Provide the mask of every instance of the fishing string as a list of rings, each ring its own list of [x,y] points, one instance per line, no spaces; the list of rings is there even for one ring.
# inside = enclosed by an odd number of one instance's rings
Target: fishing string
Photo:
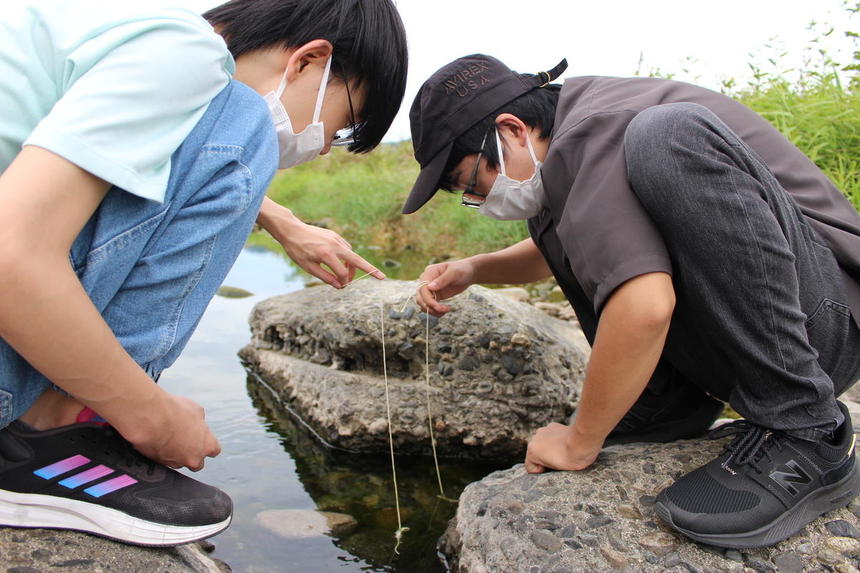
[[[389,438],[389,445],[397,522],[398,527],[394,535],[396,541],[394,552],[399,555],[399,548],[403,535],[409,528],[403,526],[402,522],[399,499],[399,491],[397,483],[392,423],[390,404],[390,396],[387,372],[387,359],[385,345],[385,305],[383,301],[380,306],[380,321],[382,352],[384,387],[385,386],[386,409]],[[456,502],[456,500],[449,498],[445,495],[437,454],[430,395],[429,355],[430,339],[430,314],[425,312],[425,366],[424,364],[426,405],[428,416],[428,427],[434,463],[439,490],[437,498],[450,502]],[[399,312],[402,314],[410,303],[415,299],[415,295],[410,295],[405,301]],[[349,282],[347,286],[372,274],[367,273]],[[418,289],[429,283],[426,281],[419,281]],[[431,293],[436,299],[435,293]]]
[[[394,450],[392,426],[390,409],[389,390],[387,372],[385,344],[384,311],[385,306],[383,301],[380,305],[380,315],[382,350],[383,368],[388,428],[390,450],[391,466],[394,489],[397,520],[398,527],[394,535],[396,542],[394,552],[399,555],[398,549],[401,542],[403,533],[410,529],[402,525],[399,500],[399,495],[397,483]]]

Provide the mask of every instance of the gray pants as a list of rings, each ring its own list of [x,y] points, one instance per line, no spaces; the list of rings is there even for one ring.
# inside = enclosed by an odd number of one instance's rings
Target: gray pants
[[[830,249],[805,220],[799,209],[760,158],[708,109],[692,103],[658,105],[642,112],[629,124],[624,141],[630,184],[661,233],[671,257],[677,302],[663,357],[664,363],[715,397],[728,401],[736,411],[754,423],[807,439],[817,439],[843,422],[834,398],[860,378],[860,330],[852,320],[836,259]]]

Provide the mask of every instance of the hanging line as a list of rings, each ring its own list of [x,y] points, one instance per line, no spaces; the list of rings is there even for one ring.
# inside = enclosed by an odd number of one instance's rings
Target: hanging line
[[[398,549],[401,542],[403,533],[410,529],[402,525],[396,473],[392,426],[386,360],[384,322],[384,311],[385,305],[383,301],[380,305],[380,315],[382,350],[384,382],[385,388],[386,407],[388,426],[390,453],[392,475],[394,488],[396,511],[398,527],[394,534],[396,542],[394,552],[399,555]]]
[[[436,442],[431,407],[430,391],[431,387],[430,383],[429,366],[430,328],[430,313],[425,311],[425,384],[426,404],[428,419],[428,426],[433,458],[439,489],[439,494],[437,497],[443,500],[456,503],[456,500],[447,497],[444,491],[436,448]],[[426,281],[419,281],[418,289],[429,283]],[[437,296],[431,291],[435,300]]]

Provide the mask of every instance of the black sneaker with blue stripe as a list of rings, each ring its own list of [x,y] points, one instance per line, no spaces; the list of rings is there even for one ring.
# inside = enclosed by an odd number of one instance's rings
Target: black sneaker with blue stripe
[[[772,545],[795,534],[811,521],[828,512],[847,505],[860,493],[860,475],[856,466],[855,441],[850,415],[846,407],[838,403],[846,419],[831,438],[815,442],[799,439],[778,431],[772,431],[745,421],[737,421],[713,431],[713,437],[735,434],[735,438],[716,459],[685,475],[658,495],[655,508],[658,515],[673,528],[696,541],[727,548],[746,548]]]
[[[0,525],[78,530],[133,544],[151,546],[173,546],[213,536],[229,526],[232,515],[232,502],[224,492],[150,460],[140,454],[111,427],[93,423],[82,423],[44,431],[37,431],[19,422],[14,422],[0,431]]]

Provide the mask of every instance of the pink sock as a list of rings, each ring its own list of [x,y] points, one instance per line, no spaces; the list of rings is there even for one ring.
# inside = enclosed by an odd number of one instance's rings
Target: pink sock
[[[102,418],[94,411],[88,407],[84,407],[81,411],[76,418],[76,423],[94,423],[102,425],[108,425],[106,421]]]

